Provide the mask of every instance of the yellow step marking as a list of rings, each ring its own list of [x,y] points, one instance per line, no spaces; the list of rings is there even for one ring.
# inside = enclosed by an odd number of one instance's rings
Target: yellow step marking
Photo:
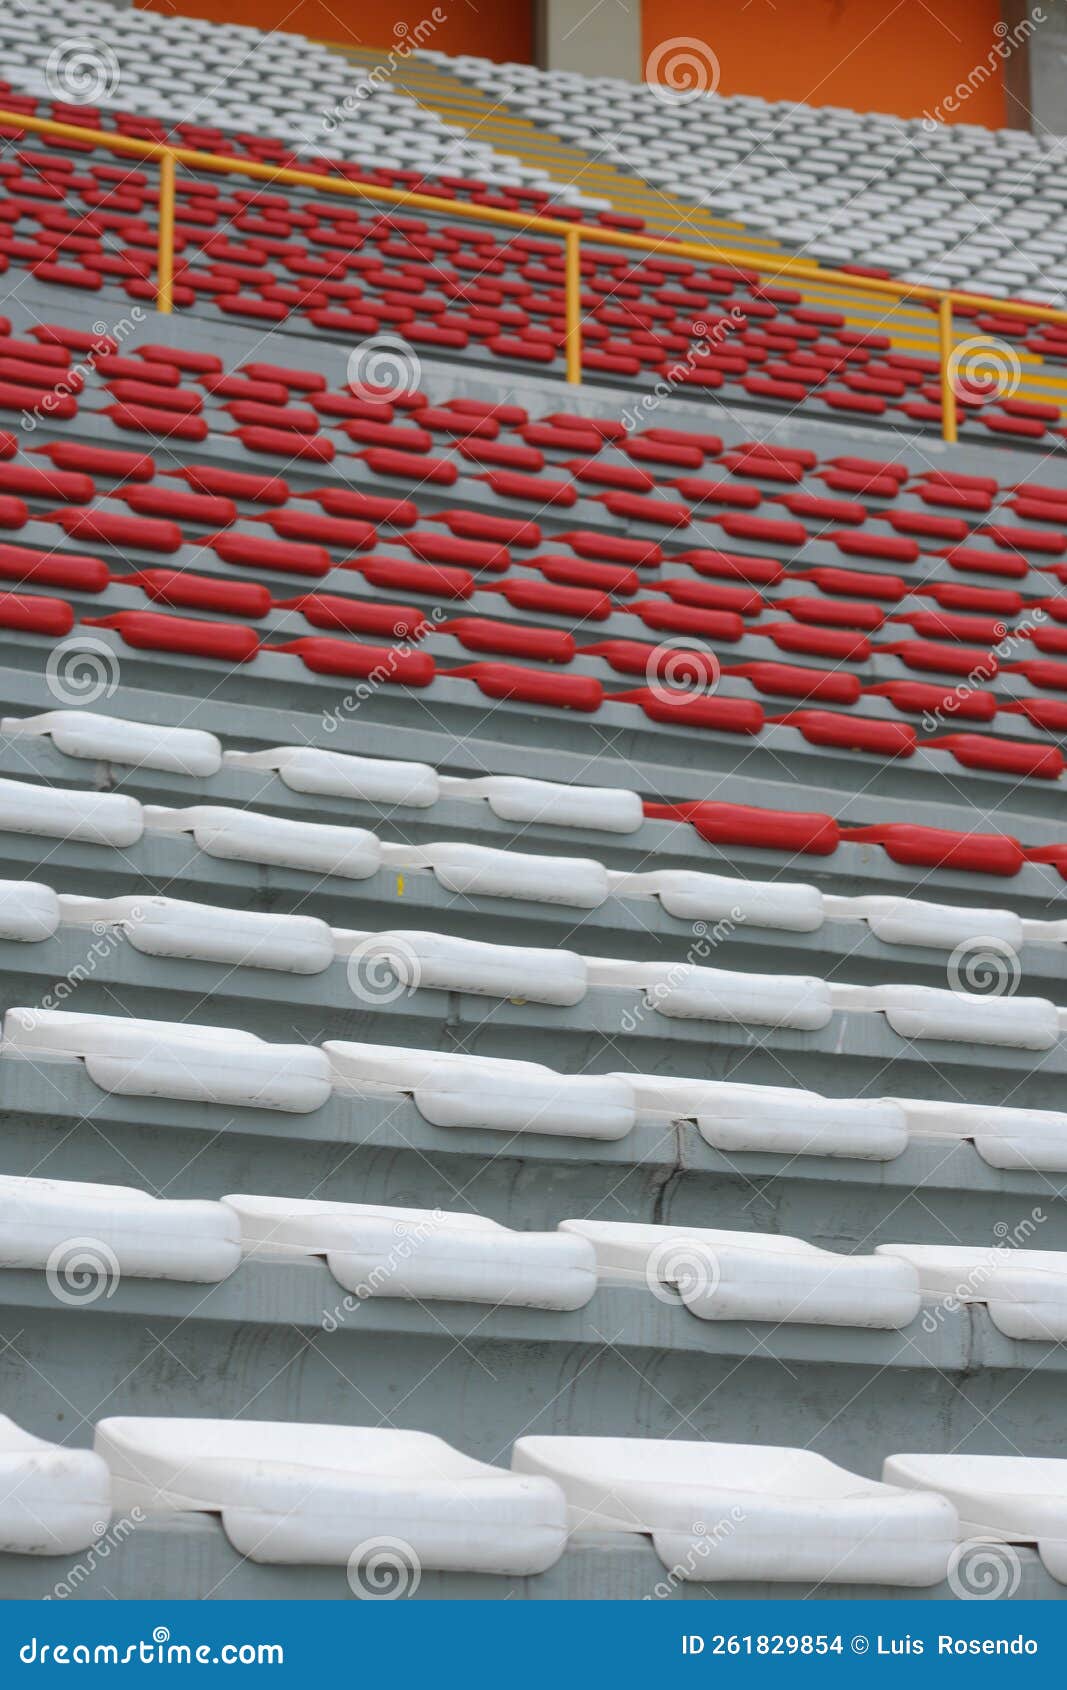
[[[594,197],[608,200],[616,211],[642,216],[651,235],[690,233],[716,244],[740,247],[762,258],[795,256],[771,237],[687,203],[560,138],[441,67],[409,58],[392,68],[391,82],[434,114],[447,126],[484,141],[530,167],[541,169],[559,186],[572,185]],[[807,305],[840,311],[850,329],[885,333],[894,351],[933,357],[938,349],[936,316],[928,309],[851,290],[843,282],[784,274],[777,285],[794,288]],[[1041,357],[1014,347],[1025,372],[1017,392],[1056,400],[1059,391],[1067,395],[1067,374],[1047,374]],[[327,46],[354,63],[380,67],[383,50],[324,41]],[[974,338],[996,339],[962,318],[957,323],[958,339]],[[764,285],[776,285],[775,276],[765,276]]]

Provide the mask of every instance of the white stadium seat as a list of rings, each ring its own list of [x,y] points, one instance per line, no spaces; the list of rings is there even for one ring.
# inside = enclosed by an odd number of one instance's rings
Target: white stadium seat
[[[31,1435],[6,1416],[0,1415],[0,1541],[7,1553],[46,1556],[75,1555],[97,1543],[107,1527],[111,1511],[109,1472],[101,1457],[88,1450],[68,1448]]]
[[[909,1324],[920,1310],[919,1275],[908,1262],[893,1263],[894,1271],[887,1272],[888,1261],[877,1255],[837,1255],[793,1238],[767,1234],[593,1220],[567,1220],[561,1226],[593,1244],[602,1278],[658,1291],[675,1290],[686,1306],[703,1319],[857,1326],[898,1329]]]
[[[583,1239],[560,1233],[515,1232],[481,1216],[436,1211],[239,1195],[222,1199],[238,1218],[245,1257],[284,1261],[321,1255],[344,1290],[360,1295],[459,1301],[559,1310],[581,1308],[596,1289],[597,1265],[593,1247]]]
[[[882,1476],[886,1483],[912,1490],[934,1491],[945,1497],[958,1512],[960,1540],[978,1540],[990,1543],[1036,1544],[1042,1561],[1054,1579],[1067,1585],[1067,1460],[1021,1456],[933,1454],[900,1454],[885,1459]]]
[[[520,1575],[542,1572],[559,1558],[566,1540],[565,1507],[559,1487],[547,1478],[510,1473],[465,1456],[440,1439],[423,1433],[354,1426],[286,1424],[249,1420],[118,1418],[98,1422],[94,1447],[110,1469],[115,1511],[139,1508],[147,1514],[217,1513],[237,1553],[259,1562],[346,1566],[362,1547],[383,1535],[402,1540],[421,1568]]]
[[[83,1015],[61,1011],[12,1008],[3,1018],[3,1057],[37,1063],[82,1062],[90,1078],[104,1090],[134,1096],[164,1096],[183,1100],[307,1113],[322,1106],[330,1092],[329,1066],[325,1053],[304,1045],[271,1045],[253,1035],[232,1029],[140,1020],[128,1017]]]
[[[1002,1243],[986,1247],[892,1244],[878,1245],[876,1254],[909,1264],[917,1271],[924,1295],[953,1304],[984,1303],[995,1326],[1008,1337],[1057,1344],[1067,1340],[1067,1252],[1022,1248]]]
[[[234,1272],[240,1258],[239,1229],[232,1214],[220,1202],[165,1200],[130,1187],[0,1175],[0,1266],[7,1268],[41,1268],[55,1276],[61,1301],[66,1280],[75,1288],[69,1300],[76,1301],[79,1275],[108,1280],[111,1275],[216,1282]]]
[[[943,1579],[958,1529],[956,1511],[946,1499],[864,1479],[808,1450],[637,1438],[532,1436],[517,1439],[511,1460],[515,1472],[552,1479],[565,1493],[572,1530],[640,1532],[651,1536],[658,1558],[681,1580],[796,1582],[825,1579],[844,1584],[934,1585]]]

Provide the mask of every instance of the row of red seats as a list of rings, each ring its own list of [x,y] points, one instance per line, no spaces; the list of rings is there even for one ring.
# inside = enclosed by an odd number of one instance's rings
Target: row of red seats
[[[1067,541],[1064,531],[974,520],[989,510],[995,493],[987,486],[947,486],[934,480],[918,488],[924,503],[951,507],[964,515],[922,510],[881,510],[870,514],[895,530],[892,534],[857,533],[869,514],[859,502],[780,494],[791,514],[788,520],[753,515],[767,485],[799,482],[813,454],[740,449],[719,457],[730,479],[713,482],[687,476],[666,483],[691,501],[645,496],[658,485],[644,465],[702,465],[722,444],[713,437],[664,429],[621,440],[605,426],[570,417],[531,424],[519,407],[486,407],[518,416],[477,415],[425,404],[421,395],[409,395],[416,421],[394,422],[394,405],[318,390],[304,391],[313,374],[260,365],[228,378],[214,368],[195,372],[235,422],[241,444],[301,460],[330,461],[336,453],[332,442],[319,435],[320,413],[348,418],[342,425],[370,467],[387,476],[418,476],[434,485],[453,485],[460,471],[454,460],[429,456],[436,431],[465,458],[481,463],[502,459],[540,469],[545,461],[541,446],[580,450],[586,455],[564,463],[569,475],[563,480],[505,470],[487,471],[482,478],[500,496],[543,501],[550,509],[569,508],[580,495],[600,500],[611,514],[678,532],[697,514],[720,525],[725,536],[780,548],[801,546],[814,537],[834,545],[843,555],[903,566],[918,561],[924,547],[961,569],[1016,578],[1036,566],[1059,572]],[[116,424],[168,439],[205,439],[210,431],[200,394],[177,387],[182,372],[174,364],[112,355],[99,360],[109,394],[121,402],[107,409]],[[25,344],[6,336],[0,348],[0,376],[30,371],[46,389],[54,378],[64,384],[59,406],[44,405],[53,421],[73,416],[78,401],[66,388],[83,382],[77,370],[52,378],[52,361],[41,360],[39,372]],[[885,467],[845,458],[823,472],[827,482],[854,494],[897,495],[901,481]],[[1067,507],[1051,488],[1012,501],[1017,513],[1044,523],[1067,521]],[[0,405],[22,408],[40,395],[28,384],[0,386]],[[596,454],[608,439],[637,464],[597,463]],[[497,441],[502,425],[518,429],[525,445],[511,448]],[[288,402],[294,379],[309,402],[298,407]],[[992,540],[996,548],[967,546],[974,536]],[[805,524],[836,523],[849,527],[814,530]],[[612,491],[590,491],[581,485],[583,478]]]
[[[594,715],[605,702],[638,706],[650,720],[679,728],[758,738],[766,728],[789,726],[814,746],[906,759],[920,750],[946,753],[961,767],[1022,778],[1058,780],[1066,767],[1060,750],[1052,745],[1008,741],[971,733],[949,733],[923,739],[907,724],[806,707],[769,716],[755,699],[721,697],[648,685],[610,693],[596,678],[515,664],[479,662],[439,670],[433,657],[411,642],[380,646],[326,636],[302,636],[277,644],[267,643],[250,625],[176,616],[163,611],[122,611],[80,619],[83,626],[111,629],[131,648],[174,652],[241,666],[264,652],[295,654],[312,673],[421,689],[437,679],[472,681],[486,697]],[[0,627],[61,637],[75,628],[75,607],[61,599],[14,592],[0,594]]]
[[[1010,835],[940,829],[905,822],[851,827],[824,813],[786,811],[710,801],[673,804],[646,802],[644,808],[647,817],[689,824],[706,841],[720,847],[745,846],[786,853],[824,857],[833,855],[843,843],[881,847],[896,864],[922,869],[948,869],[1013,879],[1029,865],[1049,865],[1067,880],[1067,843],[1027,848]]]
[[[482,585],[482,590],[501,590],[516,608],[595,619],[603,606],[640,614],[646,624],[664,631],[700,633],[730,644],[745,632],[766,633],[781,650],[838,661],[862,662],[880,650],[888,650],[922,672],[965,674],[976,668],[995,674],[997,661],[979,649],[947,651],[930,640],[897,642],[893,647],[872,646],[865,635],[886,613],[871,604],[822,604],[821,600],[790,599],[764,602],[758,593],[747,594],[747,604],[740,605],[737,588],[679,581],[662,583],[667,600],[613,607],[607,592],[545,581]],[[120,488],[120,496],[145,515],[119,518],[99,511],[66,510],[58,518],[71,535],[116,544],[130,544],[173,552],[182,542],[181,530],[158,513],[169,501],[173,512],[209,522],[232,518],[237,512],[232,500],[218,494],[193,495]],[[374,526],[337,517],[304,518],[286,513],[288,520],[275,516],[269,520],[288,528],[290,540],[298,530],[306,543],[268,542],[243,536],[215,537],[214,548],[225,560],[251,567],[305,568],[309,573],[322,575],[332,566],[328,550],[322,544],[309,544],[308,523],[326,523],[326,531],[319,529],[317,538],[348,547],[373,543]],[[228,382],[272,382],[278,392],[288,395],[291,386],[328,400],[323,379],[319,374],[257,364],[233,378],[222,375],[218,360],[205,355],[178,352],[177,356],[202,380],[216,388]],[[505,537],[537,544],[534,532],[501,536],[502,519],[467,513],[469,525],[483,520],[495,526],[496,542],[487,544],[476,539],[425,535],[405,538],[418,557],[445,565],[478,551],[480,565],[489,562],[487,553],[506,566],[509,556],[499,541]],[[726,468],[768,475],[773,483],[779,471],[811,467],[806,460],[814,455],[799,452],[770,454],[755,448],[725,455]],[[985,629],[951,612],[944,616],[929,612],[904,613],[918,632],[959,640],[996,635],[999,623]],[[128,368],[145,371],[152,386],[160,369],[177,382],[180,373],[176,366],[158,363],[162,348],[141,348],[150,355],[137,364],[106,347],[98,359],[98,372],[111,381],[126,381]],[[664,429],[629,442],[655,459],[677,448],[703,453],[721,450],[721,441],[713,437],[684,435]],[[906,683],[889,683],[874,689],[896,704],[913,711],[935,709],[944,695]],[[800,678],[806,690],[798,695],[806,697],[821,685],[841,702],[847,690],[855,697],[856,677],[812,674]],[[766,629],[746,628],[739,610],[750,615],[771,605],[783,609],[803,625],[797,629],[776,623]],[[526,415],[516,407],[496,407],[510,426],[561,428],[565,434],[593,426],[577,418],[552,419],[546,425],[528,425],[520,420]],[[361,566],[373,585],[397,586],[396,573],[406,568],[398,560],[374,559]],[[1041,725],[1058,732],[1062,708],[1058,701],[1041,701],[1042,709],[1032,709],[1030,700],[1007,708],[1024,712]],[[955,713],[987,720],[995,713],[995,702],[988,693],[954,706]],[[866,473],[876,468],[897,473],[883,477],[898,487],[906,475],[898,466],[861,464],[857,470],[855,460],[838,460],[846,466],[840,473]],[[70,353],[42,331],[41,341],[24,343],[21,349],[69,358]],[[805,572],[822,591],[848,590],[848,579],[831,580],[832,570]],[[1039,650],[1058,651],[1058,629],[1036,629],[1032,633]],[[1038,684],[1059,686],[1058,666],[1030,667]],[[73,446],[68,449],[52,447],[68,464],[86,451],[98,462],[98,449]],[[50,483],[56,493],[76,495],[75,472],[68,470],[65,481]],[[476,423],[498,425],[500,418],[467,412],[449,413]],[[772,665],[756,665],[752,672],[777,684],[781,673]],[[885,599],[894,597],[894,581],[887,577],[877,577],[877,589]],[[620,432],[608,424],[597,424],[594,431],[599,440]],[[682,553],[678,557],[699,569],[708,567],[703,557]],[[18,549],[8,547],[8,572],[21,567]],[[405,584],[415,589],[429,583],[409,576]],[[98,560],[89,559],[90,573],[103,567]],[[338,493],[337,498],[361,500],[362,495]],[[935,493],[961,490],[933,484]],[[810,628],[809,623],[827,622],[836,626]],[[623,642],[614,641],[605,648],[613,653]],[[899,597],[908,589],[900,582],[895,596]],[[614,568],[610,565],[585,564],[585,568]],[[774,565],[779,580],[785,575],[781,565]],[[387,506],[387,515],[396,517],[396,506]],[[365,612],[380,617],[382,606]],[[542,630],[543,636],[559,638],[552,630]],[[1001,603],[995,608],[1002,616],[1008,607]],[[721,561],[712,555],[711,566],[715,570]],[[1055,600],[1045,600],[1050,607],[1055,616]],[[248,491],[248,480],[241,482],[241,491]],[[18,507],[19,501],[12,497],[7,503]],[[1016,665],[1025,676],[1028,665]],[[623,672],[633,672],[631,659]],[[428,417],[427,407],[416,414]],[[411,396],[412,407],[421,396]],[[465,593],[473,587],[464,583]],[[718,606],[711,602],[718,595]]]
[[[330,335],[362,336],[397,328],[415,344],[450,355],[479,345],[498,357],[560,367],[564,332],[562,256],[557,243],[530,236],[503,240],[473,225],[432,227],[423,219],[397,215],[362,217],[352,203],[253,189],[225,189],[197,177],[182,183],[178,223],[177,306],[203,306],[252,320],[280,323],[296,312]],[[665,254],[646,259],[601,248],[583,258],[586,369],[621,377],[670,374],[678,386],[738,386],[754,399],[795,404],[813,399],[831,412],[879,416],[896,409],[913,424],[940,425],[940,399],[935,361],[893,352],[887,335],[849,332],[843,314],[805,306],[797,290],[766,285],[755,272],[699,265]],[[155,191],[146,172],[127,164],[77,167],[47,140],[20,148],[0,173],[0,218],[9,224],[0,238],[0,258],[27,265],[43,279],[96,289],[113,277],[136,299],[153,297]],[[1061,420],[1058,406],[962,388],[962,411],[996,432],[1039,440]],[[516,208],[538,209],[537,196],[502,197]],[[993,334],[1001,323],[973,309],[978,327]],[[153,136],[160,127],[134,121],[124,132]],[[364,173],[319,159],[313,163],[357,178]],[[474,185],[469,197],[497,203]]]
[[[684,803],[645,802],[645,816],[690,824],[701,838],[720,847],[747,846],[794,855],[830,856],[843,844],[879,845],[893,861],[911,867],[960,870],[1006,877],[1017,876],[1027,864],[1049,864],[1067,880],[1067,843],[1027,848],[1011,836],[941,830],[906,823],[846,827],[826,813],[785,811],[704,800]],[[137,614],[89,621],[89,625],[116,627],[125,641],[135,648],[165,650],[238,662],[249,662],[259,649],[253,638],[241,644],[228,629],[224,640],[217,626],[164,617]],[[70,633],[75,625],[73,610],[59,600],[0,593],[0,626],[59,638]],[[521,678],[504,666],[480,665],[468,673],[490,697],[521,697]],[[372,673],[385,683],[399,679],[387,652],[372,653],[365,648],[360,668],[343,671],[369,677]],[[327,652],[310,649],[316,642],[297,642],[279,649],[294,651],[313,672],[333,673]],[[425,686],[434,676],[425,666],[402,677],[402,684]],[[968,766],[966,736],[957,736],[956,756]]]
[[[177,609],[256,620],[278,611],[296,613],[314,628],[373,637],[391,636],[415,643],[435,634],[450,636],[471,651],[564,667],[581,658],[596,659],[619,674],[665,679],[682,691],[716,685],[721,674],[762,695],[849,706],[877,697],[902,715],[939,716],[987,724],[1003,713],[1020,715],[1046,732],[1067,732],[1067,700],[1052,698],[999,699],[995,687],[999,673],[1017,673],[1053,690],[1067,692],[1067,665],[1037,661],[1005,662],[989,651],[946,647],[928,639],[828,651],[829,631],[779,623],[746,626],[735,612],[705,612],[698,625],[722,653],[680,650],[671,643],[616,637],[580,645],[577,626],[564,629],[478,614],[448,616],[438,604],[431,613],[406,603],[320,591],[275,597],[267,585],[171,568],[153,567],[115,574],[103,558],[0,544],[0,576],[19,586],[52,587],[78,594],[102,594],[110,587],[140,589],[150,600]],[[950,672],[970,680],[967,685],[905,680],[866,682],[840,664],[887,652],[924,675]],[[742,633],[768,638],[782,653],[835,660],[832,668],[759,659],[732,662],[722,649]],[[531,582],[514,583],[506,604],[535,615],[563,614],[567,590],[546,585],[545,595],[530,594]],[[651,600],[629,608],[654,632],[692,632],[694,627]],[[236,535],[230,551],[220,540],[215,549],[225,560],[255,564],[259,541],[245,554]],[[1031,634],[1044,637],[1039,649],[1063,651],[1067,636],[1063,629],[1034,629]],[[381,581],[373,559],[361,567],[369,586]],[[573,613],[587,621],[584,599]]]

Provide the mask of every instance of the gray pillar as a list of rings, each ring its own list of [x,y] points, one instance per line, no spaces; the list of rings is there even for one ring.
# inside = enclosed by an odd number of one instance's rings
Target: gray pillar
[[[591,76],[607,76],[636,82],[643,79],[643,61],[641,47],[641,0],[535,0],[535,58],[540,69],[572,71]]]
[[[1009,127],[1027,129],[1038,135],[1067,135],[1067,0],[1042,0],[1036,5],[1027,0],[1002,0],[1003,68],[1006,103],[1006,121]]]

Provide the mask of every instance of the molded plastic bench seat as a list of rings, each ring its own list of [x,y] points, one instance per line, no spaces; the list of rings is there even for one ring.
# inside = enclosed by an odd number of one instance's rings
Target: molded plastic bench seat
[[[111,1515],[110,1476],[105,1462],[92,1451],[65,1447],[31,1435],[6,1416],[0,1416],[0,1538],[9,1554],[57,1556],[76,1554],[97,1544],[105,1532]]]
[[[595,829],[622,834],[635,832],[643,824],[643,809],[638,795],[624,790],[541,781],[518,776],[489,775],[467,779],[441,777],[441,792],[485,799],[491,811],[503,820]]]
[[[343,1288],[358,1297],[375,1296],[471,1302],[565,1310],[583,1307],[593,1295],[597,1284],[596,1255],[590,1243],[563,1232],[518,1232],[475,1214],[244,1195],[223,1198],[238,1220],[244,1256],[275,1261],[321,1256]]]
[[[785,1154],[843,1156],[886,1161],[900,1154],[908,1142],[909,1116],[901,1102],[888,1099],[859,1100],[831,1098],[800,1089],[634,1074],[615,1076],[632,1084],[639,1116],[664,1124],[682,1117],[692,1118],[706,1143],[728,1152],[763,1150]]]
[[[268,968],[309,975],[324,971],[335,958],[334,937],[326,924],[310,916],[264,913],[228,908],[222,921],[218,907],[151,895],[99,898],[62,894],[59,901],[63,924],[91,928],[96,932],[114,931],[140,952],[154,956],[216,961],[238,967]]]
[[[270,649],[296,655],[314,673],[367,679],[372,678],[384,685],[422,688],[430,685],[436,674],[434,659],[428,653],[406,649],[403,645],[377,646],[355,641],[316,636],[302,636]]]
[[[550,950],[477,941],[440,933],[408,930],[369,933],[334,929],[333,938],[338,954],[347,957],[348,978],[354,992],[370,1001],[399,992],[428,988],[560,1005],[575,1005],[587,995],[587,971],[584,959],[565,949]]]
[[[1060,1034],[1057,1006],[1042,998],[1021,996],[985,997],[972,993],[914,985],[884,985],[870,988],[833,987],[835,1004],[884,1013],[893,1031],[906,1040],[932,1039],[966,1043],[983,1042],[1017,1049],[1050,1050],[1057,1044]]]
[[[60,899],[49,886],[30,881],[0,880],[0,937],[33,943],[49,938],[57,931],[61,920]]]
[[[1010,1338],[1061,1344],[1067,1337],[1067,1252],[1027,1249],[1004,1244],[986,1246],[885,1244],[877,1247],[876,1254],[907,1262],[917,1271],[924,1297],[951,1300],[956,1303],[979,1302],[987,1304],[990,1318],[1000,1331]]]
[[[941,1582],[960,1529],[956,1510],[943,1497],[866,1480],[807,1450],[736,1444],[671,1440],[550,1436],[518,1438],[512,1453],[513,1471],[550,1478],[564,1489],[571,1530],[639,1532],[650,1536],[659,1559],[678,1577],[715,1583],[729,1580],[802,1582],[811,1579],[921,1587]]]
[[[114,629],[125,643],[135,649],[170,651],[236,664],[251,662],[260,650],[260,637],[255,629],[234,624],[146,611],[123,611],[107,617],[83,618],[83,626]]]
[[[842,899],[827,897],[827,913],[836,913],[865,921],[873,933],[884,942],[951,950],[972,940],[987,938],[996,946],[1005,946],[1020,951],[1024,942],[1024,928],[1021,919],[1013,911],[939,904],[911,896],[883,896]]]
[[[134,767],[149,767],[203,778],[217,773],[222,765],[222,748],[216,736],[199,730],[127,721],[84,710],[58,710],[28,717],[4,717],[0,723],[0,733],[10,736],[47,736],[64,755],[125,764]]]
[[[984,1161],[994,1167],[1006,1169],[1039,1168],[1050,1171],[1067,1170],[1067,1115],[1051,1111],[976,1105],[907,1098],[894,1100],[905,1116],[909,1134],[971,1141]]]
[[[450,673],[453,677],[471,679],[485,695],[495,699],[514,700],[588,714],[597,713],[605,697],[600,682],[593,678],[575,675],[564,675],[502,663],[477,663],[453,669]]]
[[[183,538],[180,528],[174,522],[156,518],[123,515],[101,510],[71,508],[57,512],[55,519],[70,537],[120,548],[129,546],[167,554],[179,551]]]
[[[883,1482],[914,1491],[934,1492],[946,1498],[958,1512],[960,1541],[1036,1544],[1040,1558],[1053,1578],[1067,1585],[1067,1460],[1025,1456],[934,1454],[900,1454],[886,1458],[883,1467]]]
[[[115,1512],[138,1508],[148,1515],[195,1511],[217,1514],[237,1553],[259,1562],[348,1566],[353,1580],[366,1557],[368,1588],[372,1590],[383,1539],[398,1543],[417,1568],[524,1576],[545,1570],[560,1557],[566,1542],[565,1506],[559,1488],[550,1480],[513,1474],[471,1459],[429,1434],[380,1428],[277,1423],[249,1420],[112,1418],[97,1423],[94,1447],[110,1469]]]
[[[390,847],[390,856],[402,851],[406,867],[428,867],[447,890],[465,895],[530,899],[539,902],[555,903],[582,908],[596,908],[608,898],[610,890],[608,874],[603,865],[595,860],[533,854],[456,842],[441,842],[414,849]]]
[[[905,1271],[887,1273],[879,1255],[840,1256],[793,1238],[778,1235],[600,1221],[567,1220],[560,1227],[589,1241],[595,1248],[600,1278],[646,1287],[662,1299],[676,1293],[690,1310],[703,1319],[855,1326],[897,1330],[909,1324],[920,1311],[919,1274],[907,1263],[895,1264]]]
[[[192,835],[198,848],[215,857],[273,864],[359,880],[374,874],[381,863],[381,846],[375,835],[362,829],[292,820],[224,806],[194,806],[183,810],[149,806],[144,810],[144,824],[150,831]]]
[[[255,582],[232,580],[200,575],[182,569],[150,568],[122,577],[123,586],[139,587],[151,601],[179,609],[203,610],[237,617],[259,619],[265,617],[272,608],[270,589]],[[254,656],[258,646],[247,639],[250,633],[255,640],[254,632],[247,629],[243,643]],[[196,643],[192,649],[211,655],[210,651]],[[233,649],[234,641],[222,641],[224,649]],[[174,629],[168,630],[173,640]]]
[[[192,487],[203,493],[231,499],[274,506],[284,504],[289,498],[289,488],[282,478],[256,475],[245,472],[228,470],[206,464],[194,464],[167,472],[181,477]]]
[[[612,887],[619,896],[656,897],[664,910],[684,921],[717,920],[729,915],[736,922],[786,931],[815,932],[824,924],[826,899],[816,887],[783,880],[762,882],[697,871],[653,868],[631,874],[621,871],[612,873]]]
[[[76,1303],[86,1295],[86,1281],[98,1279],[105,1290],[122,1275],[213,1283],[228,1278],[240,1262],[240,1228],[235,1216],[221,1203],[205,1201],[168,1201],[130,1187],[0,1175],[0,1268],[46,1269],[58,1301]]]
[[[654,1011],[670,1018],[705,1019],[732,1024],[781,1027],[813,1032],[827,1026],[833,1013],[831,990],[825,982],[810,977],[748,974],[684,963],[640,963],[601,958],[587,958],[590,985],[610,987],[644,988]]]
[[[30,783],[3,779],[0,783],[0,831],[43,835],[52,838],[81,840],[91,844],[123,847],[131,845],[141,838],[144,828],[144,816],[141,804],[134,798],[117,793],[63,789],[37,786]]]
[[[333,1087],[340,1095],[381,1096],[411,1095],[420,1113],[435,1126],[480,1128],[512,1134],[525,1133],[612,1140],[625,1137],[633,1129],[636,1116],[633,1089],[625,1077],[560,1074],[540,1064],[380,1045],[329,1041],[322,1047],[329,1061]]]
[[[285,784],[294,791],[337,796],[386,804],[425,808],[437,802],[441,790],[437,773],[429,765],[385,759],[369,758],[308,747],[284,747],[252,753],[226,751],[223,760],[229,765],[277,772]]]
[[[961,832],[906,823],[891,823],[880,826],[843,829],[840,836],[843,841],[860,843],[869,842],[881,845],[893,861],[909,866],[938,868],[946,867],[1013,878],[1022,868],[1025,860],[1020,842],[1005,835]]]
[[[317,577],[325,576],[333,566],[330,554],[323,545],[271,539],[240,533],[223,532],[213,535],[206,542],[224,562],[249,568],[266,569]]]
[[[132,1096],[163,1096],[185,1100],[307,1113],[320,1107],[329,1094],[329,1064],[324,1052],[305,1045],[272,1045],[240,1030],[109,1016],[14,1008],[5,1013],[0,1057],[45,1062],[83,1062],[91,1079],[104,1090]]]

